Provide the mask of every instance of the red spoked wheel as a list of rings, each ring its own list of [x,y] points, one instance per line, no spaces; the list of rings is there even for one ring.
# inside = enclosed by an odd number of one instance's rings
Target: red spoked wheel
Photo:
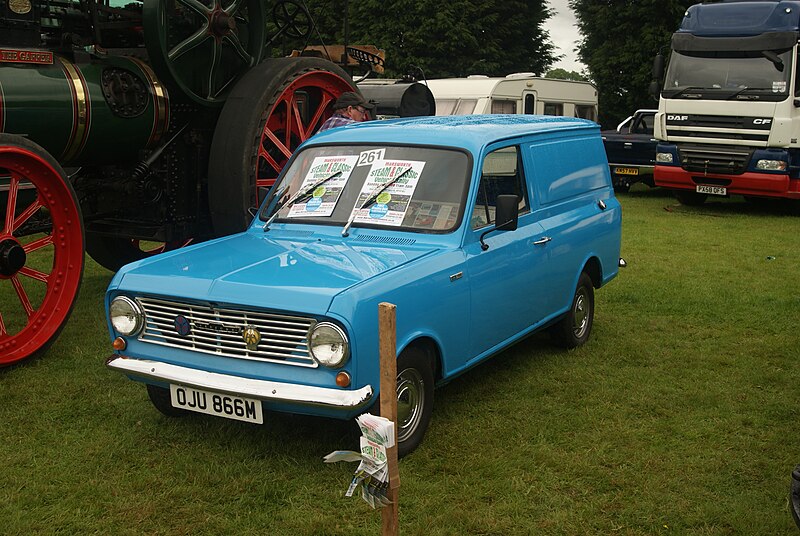
[[[77,298],[84,266],[84,239],[81,214],[74,192],[61,167],[43,148],[19,136],[0,134],[0,245],[0,366],[8,366],[43,351],[53,342],[65,325]]]
[[[296,148],[318,130],[321,125],[332,113],[332,104],[344,91],[357,91],[350,76],[342,69],[329,61],[317,58],[279,58],[267,60],[246,74],[231,92],[224,106],[214,133],[209,164],[209,200],[214,231],[219,236],[244,230],[252,218],[251,213],[259,204]]]

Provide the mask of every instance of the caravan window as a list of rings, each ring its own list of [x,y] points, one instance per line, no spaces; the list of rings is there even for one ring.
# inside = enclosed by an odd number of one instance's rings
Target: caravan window
[[[563,116],[563,103],[552,103],[544,102],[544,115]]]
[[[575,105],[575,117],[596,121],[596,117],[595,108],[593,105]]]
[[[493,114],[516,114],[516,102],[509,100],[492,100],[491,113]]]
[[[451,115],[468,115],[473,113],[477,104],[477,99],[436,99],[436,115],[440,116]]]
[[[535,98],[533,94],[528,93],[524,97],[524,114],[535,114]]]

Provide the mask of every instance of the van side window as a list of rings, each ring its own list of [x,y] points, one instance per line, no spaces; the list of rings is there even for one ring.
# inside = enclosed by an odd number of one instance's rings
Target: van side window
[[[544,115],[548,115],[561,116],[563,115],[563,104],[559,103],[545,102],[544,105]]]
[[[471,228],[477,229],[494,223],[496,201],[497,195],[508,194],[514,194],[519,196],[520,200],[518,212],[522,214],[530,211],[528,200],[527,187],[517,146],[511,146],[496,150],[486,156],[484,160],[482,174],[475,206],[472,211]]]

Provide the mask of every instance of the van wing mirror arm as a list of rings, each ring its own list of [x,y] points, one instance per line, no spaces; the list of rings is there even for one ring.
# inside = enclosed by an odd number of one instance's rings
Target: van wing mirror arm
[[[489,249],[489,245],[485,243],[484,238],[490,233],[496,231],[505,230],[512,231],[517,229],[518,223],[518,211],[520,196],[511,194],[509,195],[498,195],[496,199],[495,216],[495,222],[502,222],[483,232],[480,236],[479,241],[481,245],[481,250],[485,251]]]

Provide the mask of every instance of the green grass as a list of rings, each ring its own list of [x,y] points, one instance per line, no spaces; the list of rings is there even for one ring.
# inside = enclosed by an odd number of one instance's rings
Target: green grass
[[[791,470],[800,460],[798,433],[798,350],[800,219],[780,207],[756,208],[736,200],[711,202],[700,208],[683,207],[659,190],[642,188],[620,197],[624,208],[623,254],[630,266],[598,294],[594,330],[587,346],[565,353],[552,346],[545,335],[536,335],[438,390],[432,425],[421,447],[401,462],[400,524],[402,534],[493,534],[796,534],[787,501]],[[169,420],[150,406],[144,388],[103,367],[110,350],[101,299],[111,275],[89,260],[79,302],[61,337],[45,355],[0,373],[0,534],[380,534],[380,516],[359,499],[343,497],[354,465],[323,465],[322,456],[337,448],[354,448],[357,438],[355,423],[273,414],[259,427],[208,417]]]

